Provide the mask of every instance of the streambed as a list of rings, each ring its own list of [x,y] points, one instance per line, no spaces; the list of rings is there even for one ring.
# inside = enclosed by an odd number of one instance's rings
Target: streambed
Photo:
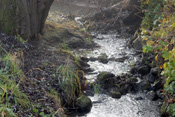
[[[93,82],[97,77],[97,76],[100,72],[105,71],[110,72],[116,75],[118,75],[122,73],[126,73],[129,69],[130,68],[129,66],[135,62],[137,62],[138,58],[135,54],[134,50],[128,48],[126,42],[127,44],[128,39],[122,38],[118,35],[113,33],[114,34],[98,34],[94,40],[95,44],[96,42],[99,46],[100,47],[93,50],[80,50],[76,51],[76,54],[81,57],[94,58],[99,58],[97,57],[104,53],[108,56],[109,62],[106,64],[102,63],[96,60],[90,61],[88,63],[92,69],[94,69],[95,70],[91,73],[87,74],[86,77],[89,81],[89,82]],[[160,115],[160,111],[159,113],[161,103],[162,102],[158,100],[156,101],[152,101],[148,99],[147,98],[143,92],[138,92],[140,93],[133,94],[129,93],[125,95],[124,95],[119,99],[115,99],[105,94],[97,94],[93,96],[89,96],[93,103],[93,106],[90,112],[84,116],[91,117],[159,117]],[[123,57],[128,58],[122,62],[116,62],[115,59],[117,58],[121,58]]]

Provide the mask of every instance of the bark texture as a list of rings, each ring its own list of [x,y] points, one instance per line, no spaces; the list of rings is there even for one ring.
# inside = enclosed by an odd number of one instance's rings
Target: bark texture
[[[8,10],[11,5],[16,12],[14,17],[15,17],[16,28],[15,32],[21,35],[24,39],[28,39],[33,38],[37,36],[37,34],[41,32],[44,26],[44,24],[46,20],[48,13],[52,4],[54,0],[13,0],[14,1],[9,7],[8,5],[10,4],[6,1],[12,1],[12,0],[5,0],[5,4],[8,3],[7,7],[4,9],[2,10]],[[4,4],[3,0],[0,0],[0,6],[2,6]],[[10,21],[9,18],[8,21]],[[4,15],[6,15],[5,13]]]

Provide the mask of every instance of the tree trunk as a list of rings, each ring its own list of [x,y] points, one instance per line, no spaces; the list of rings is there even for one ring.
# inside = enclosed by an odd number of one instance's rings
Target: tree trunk
[[[6,26],[10,21],[15,19],[14,23],[16,24],[14,29],[14,26],[11,26],[13,30],[13,31],[11,30],[10,32],[14,32],[19,34],[25,39],[29,39],[37,37],[38,33],[41,33],[44,26],[45,21],[47,17],[50,7],[54,0],[0,0],[0,6],[5,6],[3,9],[0,7],[1,12],[4,12],[3,17],[7,16],[8,14],[8,17],[2,20],[2,18],[0,18],[1,23],[0,24],[1,25],[3,21],[6,22]],[[11,8],[16,12],[14,13],[4,13],[10,9]],[[6,28],[4,27],[2,25],[1,28]],[[10,19],[10,17],[13,17],[13,19]],[[14,15],[12,16],[9,15]],[[15,32],[14,30],[15,28]]]

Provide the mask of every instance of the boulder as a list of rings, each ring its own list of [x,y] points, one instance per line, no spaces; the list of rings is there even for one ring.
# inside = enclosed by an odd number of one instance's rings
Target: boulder
[[[136,74],[138,70],[138,68],[136,67],[132,67],[130,70],[131,75],[132,74]]]
[[[161,80],[159,79],[157,80],[156,80],[152,86],[154,90],[157,90],[163,87],[163,84]]]
[[[99,62],[104,63],[104,64],[108,63],[108,56],[104,53],[102,53],[98,58]]]
[[[146,90],[150,90],[151,88],[151,83],[150,85],[149,81],[141,81],[139,84],[139,89],[143,90],[142,91]]]
[[[142,75],[145,75],[149,73],[150,71],[150,67],[146,65],[143,66],[138,69],[138,73]]]
[[[137,50],[142,50],[142,43],[143,43],[141,38],[137,37],[139,38],[136,38],[133,42],[133,48]]]
[[[103,89],[106,89],[114,86],[115,84],[114,85],[115,80],[114,77],[115,75],[109,72],[104,72],[100,73],[97,77],[97,81],[101,86]]]
[[[139,100],[143,100],[143,97],[139,96],[141,97],[137,97],[134,99],[138,101]]]
[[[90,56],[89,61],[92,61],[93,62],[98,60],[98,58],[91,57]]]
[[[151,69],[151,74],[154,76],[158,76],[159,70],[159,68],[157,67]]]
[[[117,99],[121,98],[121,93],[119,92],[111,91],[110,94],[112,97],[113,98],[117,98]]]
[[[147,77],[147,78],[150,83],[154,83],[154,82],[156,78],[156,77],[151,74],[150,73]]]
[[[155,92],[153,91],[149,91],[146,95],[147,98],[152,101],[156,100],[157,97]]]
[[[130,57],[124,56],[126,57],[116,58],[115,61],[118,62],[124,62],[125,60],[129,58]]]
[[[78,106],[78,111],[84,113],[89,112],[90,111],[92,106],[92,102],[91,102],[90,98],[89,98],[86,96],[82,94],[78,99],[77,97],[76,104],[77,108]]]

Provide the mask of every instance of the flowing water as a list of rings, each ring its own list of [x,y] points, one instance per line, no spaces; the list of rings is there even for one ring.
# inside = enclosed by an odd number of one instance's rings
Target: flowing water
[[[117,75],[128,71],[130,65],[137,61],[137,56],[135,56],[135,52],[131,49],[127,49],[126,44],[128,39],[121,38],[120,39],[118,35],[114,34],[107,34],[103,35],[99,34],[94,40],[100,47],[93,50],[80,50],[76,52],[79,56],[88,58],[92,57],[96,58],[103,53],[105,53],[111,61],[110,61],[106,64],[101,63],[97,61],[91,61],[87,63],[91,66],[90,67],[94,69],[94,72],[87,75],[85,76],[88,78],[89,82],[93,82],[97,77],[98,74],[103,71],[107,71]],[[93,103],[93,108],[92,106],[91,112],[84,116],[91,117],[159,117],[160,115],[159,111],[161,102],[159,101],[151,101],[147,99],[144,93],[130,94],[131,93],[128,94],[123,96],[119,99],[115,99],[105,94],[98,94],[94,96],[89,96]],[[128,59],[123,62],[118,62],[114,61],[115,58],[119,58],[121,57],[128,57],[126,58]],[[140,100],[136,99],[139,97],[143,98]]]

